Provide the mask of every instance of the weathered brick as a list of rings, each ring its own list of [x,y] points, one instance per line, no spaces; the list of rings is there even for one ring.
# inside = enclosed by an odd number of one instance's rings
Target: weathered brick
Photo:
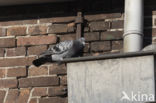
[[[112,41],[112,50],[121,50],[123,47],[123,41]]]
[[[63,85],[67,85],[67,76],[61,76],[60,79],[60,84]]]
[[[120,18],[121,17],[121,13],[112,13],[108,14],[101,14],[89,15],[85,15],[84,18],[88,21],[93,21],[102,20],[114,18]]]
[[[0,69],[0,78],[4,78],[6,74],[6,69]]]
[[[123,35],[123,32],[121,31],[109,31],[107,32],[102,32],[101,35],[101,40],[115,40],[122,39]]]
[[[49,18],[39,19],[40,21],[40,23],[57,23],[70,22],[75,20],[75,17],[74,16],[70,16],[68,17],[57,17]]]
[[[13,37],[5,38],[7,37],[3,38],[0,38],[0,48],[3,47],[15,47],[15,38]]]
[[[20,89],[20,93],[17,99],[16,103],[27,103],[28,101],[28,100],[30,93],[30,89],[26,88],[24,89]]]
[[[16,68],[11,68],[7,69],[7,77],[17,77],[26,76],[27,72],[26,74],[26,68],[24,67],[20,67]]]
[[[4,57],[4,48],[0,48],[0,57]]]
[[[47,51],[47,46],[45,45],[42,45],[38,46],[34,46],[28,47],[28,55],[38,55],[45,51],[46,49]]]
[[[60,39],[60,41],[71,40],[75,40],[76,38],[76,34],[67,34],[63,35],[59,35]]]
[[[83,52],[89,52],[90,48],[90,44],[89,43],[85,43],[85,48],[84,46]]]
[[[0,28],[0,38],[2,36],[6,36],[6,30],[7,32],[6,28]]]
[[[102,42],[95,42],[91,43],[91,50],[96,52],[97,51],[107,51],[111,50],[111,46],[110,41],[106,41]]]
[[[7,29],[7,34],[8,36],[12,36],[13,34],[13,36],[26,35],[26,29],[28,28],[24,27],[11,27]]]
[[[29,103],[38,103],[37,100],[37,98],[32,98]]]
[[[16,48],[10,48],[6,49],[6,56],[25,56],[26,52],[25,47],[18,47]]]
[[[74,27],[66,24],[53,24],[53,25],[49,27],[48,33],[61,33],[74,32]]]
[[[29,78],[23,78],[19,80],[19,87],[36,87],[34,86],[39,87],[40,87],[43,86],[41,87],[45,86],[49,86],[58,85],[59,83],[59,78],[57,77],[52,76],[54,77],[43,77]]]
[[[41,34],[47,34],[47,28],[49,27],[45,26],[30,26],[28,29],[28,34],[32,35]]]
[[[112,29],[116,29],[123,28],[124,21],[123,20],[119,20],[117,21],[113,21],[111,27]]]
[[[5,97],[6,91],[2,90],[0,90],[0,103],[3,103]]]
[[[33,24],[37,24],[37,19],[33,19],[35,20],[23,20],[9,21],[2,21],[0,22],[0,26],[9,26],[16,25],[20,25]]]
[[[23,37],[18,37],[17,40],[17,45],[20,46],[34,45],[48,44],[56,43],[57,38],[56,35],[51,35],[47,36],[37,36]]]
[[[47,66],[43,66],[39,67],[30,67],[28,70],[28,75],[31,76],[35,76],[44,75],[48,75],[48,70]]]
[[[49,70],[49,74],[66,74],[67,72],[67,70],[65,64],[60,65],[54,64],[51,66],[50,66]]]
[[[35,90],[32,92],[32,96],[47,96],[48,95],[47,92],[47,88],[41,87],[37,87],[33,89]]]
[[[15,79],[3,79],[1,80],[0,81],[0,88],[16,88],[17,86],[17,80]]]
[[[99,32],[92,32],[88,33],[85,33],[84,36],[85,40],[88,41],[94,41],[99,40]]]
[[[96,22],[91,22],[89,25],[91,31],[104,31],[110,28],[110,23],[108,22],[102,21],[98,21]]]
[[[48,96],[62,96],[66,94],[67,92],[66,93],[67,87],[50,87],[48,90]]]
[[[27,66],[31,65],[33,60],[37,58],[35,57],[21,57],[23,58],[20,57],[18,58],[0,58],[0,66],[3,67],[17,66]]]
[[[41,98],[39,99],[39,103],[67,103],[66,100],[67,102],[67,98],[55,97],[50,97],[48,98]]]
[[[9,89],[8,94],[6,100],[6,102],[4,103],[16,103],[16,101],[19,95],[19,93],[18,89]]]

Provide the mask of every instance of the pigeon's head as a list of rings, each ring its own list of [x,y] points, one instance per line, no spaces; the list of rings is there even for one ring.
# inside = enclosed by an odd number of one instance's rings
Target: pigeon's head
[[[83,45],[84,47],[85,45],[85,38],[83,37],[79,38],[78,41],[80,41]]]

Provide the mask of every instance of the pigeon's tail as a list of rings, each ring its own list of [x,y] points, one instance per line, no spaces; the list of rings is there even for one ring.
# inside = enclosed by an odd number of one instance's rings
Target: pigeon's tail
[[[38,67],[48,62],[51,62],[50,58],[44,57],[40,57],[42,58],[39,58],[33,61],[33,64]]]

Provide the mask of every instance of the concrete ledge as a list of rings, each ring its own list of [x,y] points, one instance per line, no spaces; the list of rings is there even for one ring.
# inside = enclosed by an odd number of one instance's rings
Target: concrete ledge
[[[61,62],[69,63],[67,62],[72,62],[87,61],[95,60],[108,59],[119,58],[134,57],[141,56],[152,55],[156,55],[156,50],[151,50],[153,51],[144,51],[136,52],[122,53],[118,53],[108,54],[96,56],[92,56],[82,57],[68,58],[65,59]]]

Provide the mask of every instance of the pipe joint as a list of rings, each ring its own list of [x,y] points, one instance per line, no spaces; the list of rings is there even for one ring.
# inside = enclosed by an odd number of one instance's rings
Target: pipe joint
[[[126,31],[123,35],[123,37],[128,36],[126,35],[134,34],[142,36],[144,35],[142,31],[134,30],[128,30],[130,31]]]

